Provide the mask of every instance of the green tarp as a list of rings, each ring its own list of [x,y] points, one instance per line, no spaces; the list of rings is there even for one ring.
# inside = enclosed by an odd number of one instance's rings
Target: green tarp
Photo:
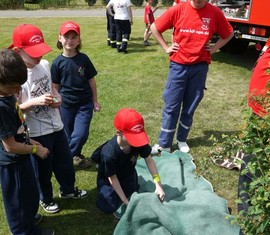
[[[231,225],[230,220],[234,218],[229,213],[226,200],[216,195],[213,191],[212,185],[202,177],[197,176],[195,172],[195,166],[190,155],[176,150],[174,153],[169,153],[163,152],[161,157],[153,157],[156,163],[162,182],[166,197],[165,201],[162,204],[154,192],[155,187],[150,174],[143,159],[139,160],[136,167],[139,176],[140,192],[132,194],[128,207],[123,206],[119,208],[117,212],[122,216],[114,231],[114,235],[168,235],[170,234],[177,235],[239,235],[239,225]]]

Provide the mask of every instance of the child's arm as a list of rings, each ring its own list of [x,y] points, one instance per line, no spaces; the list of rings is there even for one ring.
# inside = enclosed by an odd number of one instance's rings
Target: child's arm
[[[49,154],[49,150],[36,141],[30,139],[30,142],[34,145],[30,145],[18,142],[14,139],[14,136],[1,140],[5,149],[8,153],[24,155],[22,154],[35,154],[41,158],[41,159],[45,159],[48,155]]]
[[[129,202],[125,194],[124,193],[120,184],[117,176],[115,175],[112,176],[107,178],[117,194],[125,205],[128,205],[128,201]]]
[[[91,89],[92,93],[93,100],[94,106],[94,111],[98,112],[99,110],[100,112],[101,106],[98,102],[97,99],[97,91],[95,78],[91,78],[93,79],[89,79],[89,85]]]
[[[129,17],[130,23],[132,26],[133,22],[133,18],[131,6],[129,6],[128,9]]]
[[[156,186],[156,188],[155,192],[158,196],[161,201],[164,201],[165,197],[165,194],[163,190],[159,175],[157,170],[156,165],[154,161],[151,156],[148,156],[145,160],[148,168],[153,178],[153,180]]]

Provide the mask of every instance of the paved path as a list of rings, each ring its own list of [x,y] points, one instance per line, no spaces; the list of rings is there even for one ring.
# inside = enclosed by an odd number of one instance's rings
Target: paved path
[[[79,10],[0,10],[0,18],[24,18],[31,17],[35,18],[48,17],[68,17],[66,16],[73,17],[101,17],[105,16],[105,6],[104,9],[99,9]],[[136,17],[143,17],[144,9],[142,8],[136,8],[138,9],[133,9],[133,16]],[[155,16],[158,16],[162,14],[165,10],[166,9],[159,9],[155,12]]]

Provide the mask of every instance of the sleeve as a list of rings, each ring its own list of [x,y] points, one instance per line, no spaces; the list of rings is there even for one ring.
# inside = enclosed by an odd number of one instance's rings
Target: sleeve
[[[169,29],[172,29],[174,26],[174,17],[177,13],[176,9],[178,9],[178,4],[177,6],[168,8],[160,17],[156,19],[154,23],[155,23],[157,30],[161,33]]]
[[[148,144],[139,148],[139,153],[142,158],[147,158],[151,153],[151,146]]]
[[[216,25],[217,30],[217,34],[223,39],[227,38],[233,31],[233,29],[231,25],[227,19],[226,18],[223,12],[218,8],[216,8],[217,14],[217,27]]]
[[[59,70],[56,60],[54,61],[53,62],[51,66],[51,74],[52,82],[56,84],[60,84],[61,79],[60,77]]]
[[[15,122],[16,124],[15,115],[11,115],[11,112],[5,108],[4,107],[0,107],[0,123],[5,123],[5,125],[0,125],[0,139],[2,140],[12,136],[15,136],[17,132],[17,128]]]
[[[89,57],[85,55],[86,63],[86,75],[88,79],[90,79],[94,78],[97,74],[97,72],[94,66]]]
[[[101,152],[101,158],[103,162],[104,166],[104,173],[105,177],[109,177],[116,174],[117,166],[117,159],[116,155],[113,150],[113,149],[110,144],[111,143],[107,143],[103,148]]]

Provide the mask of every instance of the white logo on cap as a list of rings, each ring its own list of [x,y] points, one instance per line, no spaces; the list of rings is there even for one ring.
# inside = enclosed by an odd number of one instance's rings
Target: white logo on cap
[[[139,125],[135,125],[135,126],[131,128],[131,131],[138,132],[138,133],[142,131],[143,129],[143,125],[141,124],[137,124]]]
[[[39,35],[36,35],[32,36],[29,40],[29,42],[34,43],[38,43],[42,42],[43,38]]]
[[[74,24],[70,23],[64,26],[67,28],[76,28],[76,26]]]

